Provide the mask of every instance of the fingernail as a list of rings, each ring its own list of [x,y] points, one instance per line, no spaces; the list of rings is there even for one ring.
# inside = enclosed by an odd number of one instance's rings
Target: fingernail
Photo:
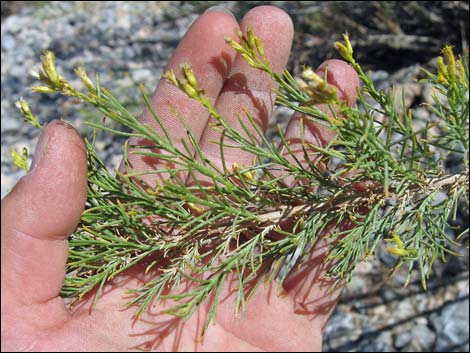
[[[223,6],[218,5],[207,8],[204,12],[205,13],[216,12],[223,13],[227,14],[231,16],[235,19],[236,19],[232,11],[225,7]]]
[[[42,129],[42,130],[35,150],[33,159],[30,170],[32,171],[40,162],[44,155],[45,155],[46,149],[49,139],[47,125],[46,123]]]

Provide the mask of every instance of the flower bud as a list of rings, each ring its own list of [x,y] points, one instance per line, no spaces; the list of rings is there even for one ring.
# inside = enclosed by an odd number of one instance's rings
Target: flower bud
[[[41,58],[42,67],[48,79],[52,84],[56,86],[60,86],[61,82],[61,78],[59,74],[57,72],[55,66],[55,56],[53,52],[51,51],[46,50]]]
[[[162,74],[162,78],[166,79],[168,81],[178,87],[179,86],[178,81],[173,70],[172,69],[167,71]]]
[[[408,254],[407,250],[398,248],[390,247],[389,247],[385,250],[390,254],[395,256],[402,257],[407,256]]]
[[[455,57],[451,46],[445,46],[442,50],[442,54],[443,54],[446,60],[448,75],[449,73],[449,79],[450,81],[454,81],[456,77],[456,68]]]
[[[57,92],[56,90],[50,87],[44,86],[33,86],[31,89],[33,93],[39,93],[48,94]]]
[[[20,99],[17,103],[18,108],[19,108],[24,115],[32,115],[32,113],[28,104],[24,99]]]
[[[182,67],[182,69],[186,78],[188,82],[192,87],[197,88],[198,86],[196,78],[191,68],[188,64],[184,64]]]
[[[244,52],[246,51],[244,47],[237,42],[231,38],[230,37],[226,37],[225,40],[230,46],[238,52]]]
[[[202,208],[195,204],[191,202],[188,202],[187,204],[189,208],[199,214],[203,213],[204,212],[203,208]]]
[[[258,53],[260,54],[263,59],[266,59],[265,53],[261,41],[258,37],[255,36],[255,43]]]
[[[242,58],[252,67],[258,67],[258,66],[250,55],[246,53],[241,53]]]
[[[348,33],[344,34],[343,33],[344,43],[344,44],[340,42],[335,42],[334,45],[335,48],[340,54],[344,59],[350,62],[354,61],[353,56],[353,49],[349,39]]]
[[[192,86],[187,82],[181,85],[182,90],[191,98],[196,98],[200,96],[199,91]]]
[[[255,48],[255,36],[253,32],[249,27],[247,30],[247,33],[248,45],[251,50],[254,50]]]
[[[28,104],[25,100],[21,99],[17,102],[17,106],[23,114],[26,121],[36,127],[41,128],[42,128],[42,126],[39,122],[36,116],[33,115]]]
[[[10,148],[10,154],[13,160],[13,163],[18,167],[28,172],[29,170],[27,163],[28,152],[26,147],[23,147],[21,156],[14,148]]]
[[[460,59],[456,61],[456,66],[457,72],[456,70],[457,76],[457,77],[460,81],[464,82],[466,77],[465,70],[463,65],[462,60],[461,61]]]
[[[91,92],[95,92],[95,88],[92,82],[87,75],[83,67],[81,66],[79,66],[79,67],[75,69],[75,72],[84,84],[87,89]]]

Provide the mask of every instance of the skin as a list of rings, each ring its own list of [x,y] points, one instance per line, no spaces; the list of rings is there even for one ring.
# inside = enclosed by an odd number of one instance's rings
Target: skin
[[[326,243],[319,244],[313,251],[309,261],[290,274],[279,294],[276,285],[260,288],[248,303],[246,312],[237,319],[233,315],[233,287],[229,280],[219,302],[215,325],[210,325],[203,341],[199,338],[207,310],[204,305],[186,322],[158,312],[172,304],[161,301],[155,302],[139,321],[134,319],[135,308],[123,309],[127,289],[140,286],[155,274],[144,275],[142,267],[137,266],[117,277],[108,284],[96,307],[90,311],[90,300],[85,300],[70,310],[59,296],[68,249],[67,237],[76,227],[85,204],[87,168],[85,146],[79,134],[69,125],[57,121],[47,125],[43,130],[31,170],[2,201],[1,208],[1,344],[2,350],[61,351],[118,351],[143,349],[193,351],[292,351],[321,350],[322,332],[340,293],[328,291],[331,284],[320,278],[326,267],[323,261]],[[290,52],[294,27],[288,15],[276,7],[262,6],[250,10],[239,25],[230,15],[222,12],[206,12],[191,27],[167,66],[178,71],[179,64],[188,63],[193,67],[199,84],[213,101],[219,112],[237,127],[237,115],[247,109],[259,122],[262,129],[266,128],[274,101],[272,89],[276,86],[265,74],[250,68],[224,41],[225,35],[236,39],[236,30],[251,27],[261,39],[273,68],[283,70]],[[221,163],[217,147],[205,141],[218,137],[207,126],[210,117],[200,106],[166,82],[160,82],[152,99],[153,104],[176,142],[186,133],[168,106],[168,102],[177,107],[182,116],[190,116],[188,123],[195,136],[200,138],[202,149],[215,163]],[[358,79],[355,72],[342,61],[334,60],[322,64],[320,71],[328,67],[328,80],[337,87],[341,98],[353,105]],[[332,138],[331,132],[314,125],[307,125],[305,135],[307,142],[322,145]],[[302,117],[295,115],[289,124],[286,134],[294,150],[299,144],[299,121]],[[132,162],[135,169],[146,170],[158,167],[160,161],[140,159],[134,156]],[[225,156],[227,161],[248,164],[252,156],[238,152]],[[151,123],[151,116],[145,111],[141,119]]]

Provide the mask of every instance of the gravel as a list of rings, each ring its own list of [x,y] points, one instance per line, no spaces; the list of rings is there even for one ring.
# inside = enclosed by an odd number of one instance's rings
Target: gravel
[[[466,300],[446,306],[440,313],[433,313],[430,317],[430,322],[432,326],[437,334],[438,341],[435,347],[437,351],[449,351],[466,344],[468,349],[469,334],[468,325],[465,327],[459,323],[469,321],[469,308],[468,295]],[[430,338],[424,337],[425,340]]]
[[[33,111],[43,122],[62,117],[86,134],[88,130],[83,124],[83,117],[99,119],[63,98],[32,95],[29,90],[36,80],[27,73],[36,66],[43,49],[50,48],[56,52],[58,70],[68,77],[72,77],[72,70],[81,63],[89,73],[100,72],[103,85],[113,88],[113,92],[137,115],[143,105],[136,82],[142,82],[150,94],[153,90],[167,60],[194,19],[208,6],[218,4],[233,10],[238,18],[256,2],[77,2],[28,2],[28,6],[7,8],[11,2],[2,2],[1,53],[1,192],[2,199],[24,173],[12,167],[8,149],[26,146],[33,152],[39,131],[24,122],[14,103],[21,97],[28,99]],[[461,259],[452,259],[448,265],[438,262],[434,276],[430,279],[427,292],[423,290],[415,273],[407,288],[403,288],[407,274],[400,269],[390,278],[386,275],[397,260],[381,248],[379,258],[359,265],[324,333],[324,351],[469,351],[468,254]],[[340,35],[338,27],[328,36],[324,38],[325,27],[316,29],[314,19],[322,18],[317,13],[329,16],[327,11],[333,6],[328,2],[301,2],[275,2],[279,6],[283,7],[292,15],[298,33],[289,67],[298,72],[301,63],[318,64],[320,60],[335,55],[326,49]],[[407,89],[408,107],[414,110],[418,123],[434,118],[418,104],[431,100],[429,87],[415,83],[419,78],[419,65],[402,60],[391,64],[383,59],[383,68],[371,60],[365,64],[373,70],[372,77],[379,88],[386,89],[393,83]],[[406,23],[407,17],[393,19],[403,28],[426,37],[427,43],[434,43],[431,38],[441,38],[441,34],[432,34],[426,26],[427,20],[444,26],[443,16],[451,11],[449,5],[435,4],[435,11],[424,20],[422,28]],[[374,18],[360,22],[360,6],[340,2],[334,6],[350,10],[351,19],[356,25],[350,29],[343,14],[338,23],[346,23],[344,27],[361,39],[361,27],[376,34],[385,33],[380,24],[372,25]],[[119,164],[123,140],[106,136],[100,146],[100,154],[111,169]],[[456,19],[468,13],[468,2],[459,2],[467,4],[467,10],[457,3],[454,10]],[[427,4],[412,7],[408,1],[405,6],[411,14]],[[287,110],[281,108],[277,118],[286,122]],[[468,213],[460,215],[460,222],[468,224]],[[463,32],[468,33],[468,20],[463,20]],[[370,12],[370,2],[361,2],[363,8]],[[421,64],[433,66],[433,61],[420,60]],[[363,40],[361,46],[366,53],[368,48]],[[449,36],[450,41],[462,38]]]

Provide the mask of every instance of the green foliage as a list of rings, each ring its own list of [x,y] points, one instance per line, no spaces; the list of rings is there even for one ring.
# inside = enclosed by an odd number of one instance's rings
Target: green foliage
[[[177,79],[173,71],[167,72],[164,77],[203,105],[215,120],[211,127],[221,133],[220,148],[223,167],[216,166],[207,159],[190,130],[177,148],[142,89],[145,103],[162,132],[143,124],[101,85],[98,76],[94,83],[81,68],[76,71],[86,88],[85,92],[77,90],[55,71],[53,53],[45,53],[40,78],[44,85],[32,89],[38,92],[58,92],[91,104],[102,114],[133,132],[125,132],[94,122],[87,122],[90,126],[116,134],[150,141],[152,146],[124,146],[124,171],[108,171],[94,149],[94,138],[88,141],[89,180],[87,204],[79,225],[70,241],[70,252],[62,294],[77,300],[96,289],[95,300],[99,298],[106,282],[137,263],[145,264],[153,279],[133,291],[134,296],[127,305],[136,304],[141,315],[155,299],[171,299],[176,304],[165,312],[188,319],[204,301],[210,304],[207,324],[215,317],[218,298],[227,279],[234,274],[236,281],[236,313],[243,310],[246,302],[260,284],[276,279],[281,286],[291,269],[303,263],[320,238],[327,236],[331,245],[327,256],[331,264],[327,275],[339,283],[350,276],[356,264],[374,253],[379,242],[387,242],[389,253],[398,257],[398,266],[406,264],[411,272],[418,265],[424,287],[434,262],[451,254],[450,245],[457,243],[446,234],[449,219],[455,218],[459,200],[465,199],[468,208],[468,125],[468,57],[456,60],[450,48],[444,48],[437,74],[428,73],[428,80],[436,90],[435,103],[427,108],[438,116],[442,134],[432,134],[433,122],[418,131],[414,130],[411,111],[401,117],[393,99],[393,91],[377,91],[372,81],[356,61],[347,35],[343,43],[336,43],[336,48],[358,73],[363,84],[358,93],[359,106],[349,107],[338,100],[332,87],[307,67],[297,81],[288,72],[278,73],[272,71],[259,39],[249,30],[239,41],[226,40],[251,66],[269,73],[279,84],[278,103],[306,115],[305,119],[332,129],[337,134],[326,147],[307,145],[302,134],[304,163],[299,161],[280,130],[281,147],[267,140],[250,115],[240,121],[244,133],[233,129],[217,111],[199,87],[190,67],[182,66],[183,79]],[[132,152],[166,161],[169,167],[147,172],[132,172],[128,159],[128,147],[133,147]],[[250,152],[257,158],[253,166],[226,165],[224,154],[230,147]],[[449,175],[442,165],[449,151],[462,154],[462,172]],[[148,173],[165,175],[165,182],[148,186],[141,177]],[[180,172],[188,172],[195,182],[189,187],[180,177]],[[326,162],[331,159],[340,160],[338,168],[328,168]],[[324,103],[329,107],[326,112],[317,108],[316,103]],[[179,285],[184,281],[191,283],[186,291]],[[202,175],[211,185],[199,182]],[[287,218],[292,227],[282,226]]]

